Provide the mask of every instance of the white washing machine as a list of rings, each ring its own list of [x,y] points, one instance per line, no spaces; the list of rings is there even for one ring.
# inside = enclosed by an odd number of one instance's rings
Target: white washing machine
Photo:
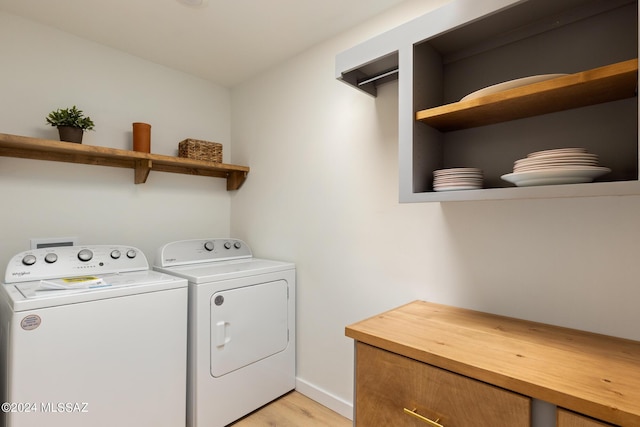
[[[184,426],[186,414],[186,366],[188,289],[186,280],[151,270],[144,254],[131,246],[84,246],[80,247],[59,247],[26,251],[14,256],[7,266],[4,284],[0,287],[1,389],[2,425],[9,427],[97,427]]]
[[[253,258],[250,248],[242,241],[235,239],[197,239],[168,243],[159,249],[155,262],[154,269],[189,280],[189,311],[187,421],[188,427],[222,427],[244,416],[295,388],[295,265],[291,263]]]

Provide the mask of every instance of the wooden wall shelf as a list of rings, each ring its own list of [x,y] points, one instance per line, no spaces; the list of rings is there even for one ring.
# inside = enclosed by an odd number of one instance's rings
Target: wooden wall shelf
[[[221,163],[217,163],[176,157],[103,147],[41,139],[0,133],[0,156],[53,161],[126,168],[134,169],[134,180],[135,184],[145,183],[151,170],[191,175],[226,178],[228,191],[239,189],[245,181],[249,171],[249,167]]]
[[[478,98],[445,105],[416,112],[416,119],[441,131],[452,131],[487,125],[606,102],[628,98],[636,96],[638,67],[638,59],[634,59],[577,73],[496,93]]]

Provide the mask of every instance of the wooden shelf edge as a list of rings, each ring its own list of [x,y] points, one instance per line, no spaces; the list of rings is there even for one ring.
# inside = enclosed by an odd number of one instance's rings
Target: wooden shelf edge
[[[238,190],[246,179],[250,167],[220,163],[209,162],[198,160],[103,147],[57,141],[0,133],[0,156],[84,164],[129,168],[134,169],[134,182],[138,184],[145,183],[151,170],[201,176],[206,176],[227,179],[227,191]]]
[[[541,82],[492,94],[478,98],[444,105],[416,112],[416,119],[441,131],[453,131],[492,124],[575,108],[637,96],[638,58],[629,60]]]

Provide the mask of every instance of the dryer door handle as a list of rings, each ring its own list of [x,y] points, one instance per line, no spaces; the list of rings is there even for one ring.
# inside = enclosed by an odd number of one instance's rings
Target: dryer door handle
[[[220,321],[216,323],[216,346],[221,347],[225,345],[230,342],[231,338],[229,334],[230,327],[230,323],[226,321]]]

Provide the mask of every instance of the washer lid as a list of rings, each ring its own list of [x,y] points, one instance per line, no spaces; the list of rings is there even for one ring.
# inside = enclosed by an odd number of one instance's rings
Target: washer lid
[[[218,261],[207,263],[177,266],[164,268],[158,267],[154,267],[154,269],[160,271],[188,279],[190,282],[198,284],[244,277],[286,270],[290,270],[296,268],[293,263],[255,258],[247,258],[238,260],[224,261]]]
[[[9,284],[5,284],[2,289],[14,311],[20,311],[111,298],[186,287],[188,282],[183,279],[163,273],[150,270],[132,272],[98,275],[92,280],[83,282],[71,277],[71,282],[66,282],[62,279],[55,279]],[[71,286],[67,289],[53,289],[54,285],[60,285],[65,283],[78,283],[77,287]]]

